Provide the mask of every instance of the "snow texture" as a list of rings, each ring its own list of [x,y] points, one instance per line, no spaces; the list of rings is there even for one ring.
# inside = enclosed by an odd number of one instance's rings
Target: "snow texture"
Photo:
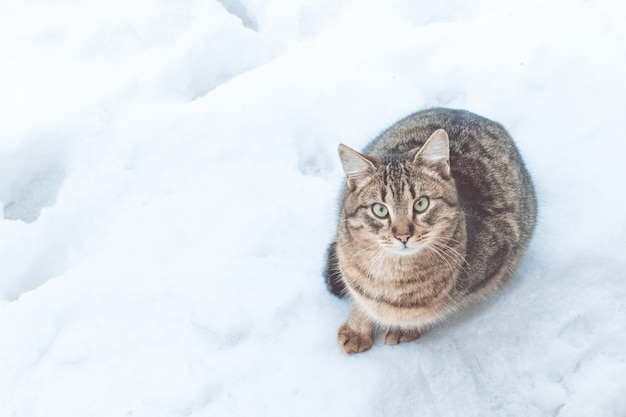
[[[4,0],[0,6],[0,351],[0,415],[9,417],[128,416],[421,416],[626,417],[626,163],[626,145],[621,128],[626,107],[626,5],[616,0],[497,1],[153,0],[95,2]],[[358,149],[398,118],[430,106],[464,108],[503,123],[516,140],[534,178],[540,202],[539,226],[514,282],[496,300],[425,334],[419,341],[390,348],[378,342],[370,351],[350,358],[336,345],[336,331],[347,315],[349,304],[326,293],[321,275],[325,249],[334,232],[338,192],[344,177],[335,151],[340,141]]]

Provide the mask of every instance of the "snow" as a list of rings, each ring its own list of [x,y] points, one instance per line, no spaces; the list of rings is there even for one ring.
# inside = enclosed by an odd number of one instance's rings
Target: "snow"
[[[0,7],[0,255],[0,416],[486,416],[626,416],[626,220],[623,214],[626,143],[619,128],[626,105],[626,29],[623,24],[626,6],[618,1],[471,1],[417,2],[409,0],[333,2],[329,0],[142,0],[133,2],[5,1]],[[326,246],[334,233],[338,191],[343,180],[336,149],[340,141],[358,149],[398,118],[431,105],[464,108],[504,123],[518,144],[536,183],[541,219],[517,278],[498,299],[425,334],[418,342],[391,347],[377,343],[371,351],[349,358],[336,346],[336,330],[346,317],[350,305],[327,294],[321,274]]]

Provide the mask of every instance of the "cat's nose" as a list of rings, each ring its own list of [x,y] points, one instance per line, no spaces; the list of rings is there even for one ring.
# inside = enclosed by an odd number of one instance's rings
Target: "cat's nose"
[[[404,244],[406,244],[407,243],[409,239],[412,235],[408,234],[403,234],[401,235],[395,235],[396,239],[397,239],[403,243]]]

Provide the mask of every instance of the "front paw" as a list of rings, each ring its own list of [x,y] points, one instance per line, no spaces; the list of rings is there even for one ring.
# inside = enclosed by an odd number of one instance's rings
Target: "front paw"
[[[396,345],[400,343],[409,342],[416,340],[420,337],[420,332],[416,329],[388,329],[383,332],[382,337],[385,344],[390,345]]]
[[[338,342],[343,351],[348,354],[354,354],[364,352],[372,347],[374,340],[373,334],[369,333],[360,333],[354,330],[346,324],[344,324],[339,328],[338,335]]]

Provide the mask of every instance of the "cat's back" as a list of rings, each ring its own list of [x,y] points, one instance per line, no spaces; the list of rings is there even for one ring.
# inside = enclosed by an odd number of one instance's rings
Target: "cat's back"
[[[383,157],[389,154],[401,154],[421,147],[436,129],[444,129],[448,134],[450,146],[451,159],[458,161],[477,157],[481,150],[488,148],[495,151],[498,147],[505,151],[515,147],[512,140],[504,128],[498,123],[468,111],[462,110],[442,108],[433,108],[414,113],[402,119],[385,130],[366,146],[362,153],[378,157]]]

